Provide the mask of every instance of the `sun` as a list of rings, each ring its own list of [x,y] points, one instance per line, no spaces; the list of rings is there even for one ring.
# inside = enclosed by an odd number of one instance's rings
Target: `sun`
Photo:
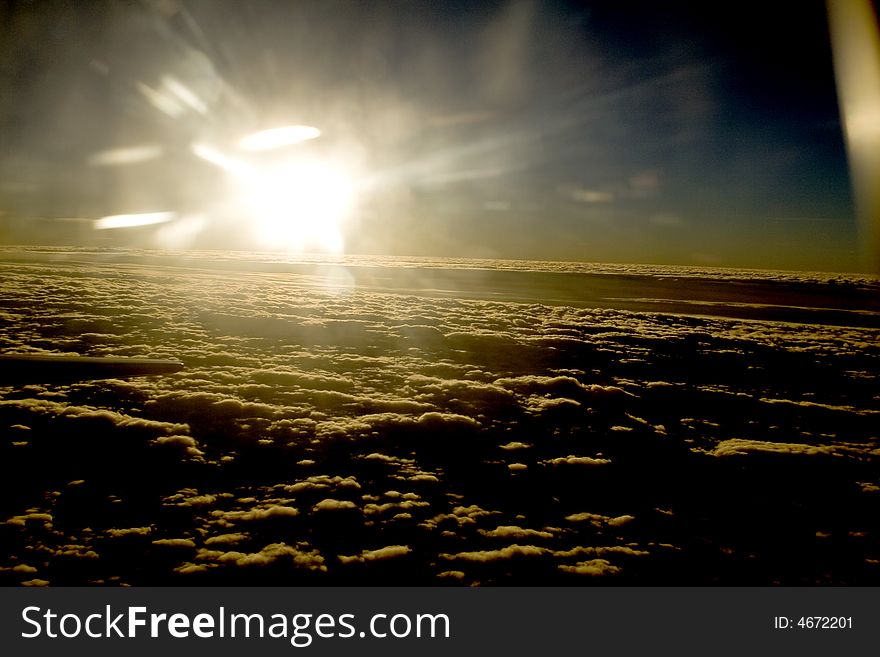
[[[255,237],[261,244],[274,249],[298,252],[315,251],[340,254],[344,248],[342,224],[351,208],[354,194],[354,187],[350,178],[342,169],[318,160],[293,160],[263,168],[258,167],[239,177],[241,199]]]
[[[355,195],[355,184],[344,166],[331,160],[312,159],[294,156],[286,159],[239,158],[204,144],[191,144],[193,155],[222,169],[231,180],[229,203],[242,217],[249,233],[262,247],[293,252],[315,251],[329,253],[342,253],[344,249],[343,224],[351,211]],[[274,150],[316,137],[321,131],[305,126],[289,126],[257,133],[242,140],[239,145],[243,150],[254,151]]]

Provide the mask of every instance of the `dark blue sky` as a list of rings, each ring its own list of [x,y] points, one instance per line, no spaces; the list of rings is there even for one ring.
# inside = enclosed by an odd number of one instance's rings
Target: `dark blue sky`
[[[85,8],[49,3],[4,2],[0,59],[0,201],[5,241],[94,241],[85,224],[52,219],[164,210],[183,214],[211,206],[191,246],[247,246],[218,207],[226,182],[187,151],[194,141],[223,145],[231,136],[289,122],[318,126],[324,136],[304,147],[317,156],[343,157],[355,163],[361,192],[345,227],[346,250],[353,252],[840,269],[856,268],[856,235],[823,2],[664,3],[660,2],[271,2],[270,1],[94,2]],[[204,111],[163,114],[144,95],[170,76],[198,96]],[[161,145],[162,160],[111,169],[83,165],[97,152],[143,144]],[[152,246],[149,230],[100,234],[101,240]]]

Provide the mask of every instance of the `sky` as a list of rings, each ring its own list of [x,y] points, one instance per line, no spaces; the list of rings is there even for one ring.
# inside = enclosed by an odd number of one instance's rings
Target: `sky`
[[[702,8],[687,3],[517,1],[500,2],[298,2],[150,0],[91,4],[5,1],[0,12],[0,238],[3,242],[177,248],[225,248],[352,253],[735,266],[843,271],[859,269],[857,232],[823,1],[730,3]],[[269,150],[250,151],[240,139],[278,126],[310,126],[321,135]]]

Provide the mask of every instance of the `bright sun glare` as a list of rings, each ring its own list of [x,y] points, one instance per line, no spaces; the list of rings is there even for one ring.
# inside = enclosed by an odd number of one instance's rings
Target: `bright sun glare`
[[[351,205],[353,194],[352,182],[339,170],[319,161],[302,160],[291,162],[265,169],[258,169],[242,180],[242,199],[258,239],[265,244],[281,249],[295,251],[318,250],[331,253],[340,253],[343,249],[342,222]]]
[[[192,153],[224,170],[236,184],[233,204],[245,213],[252,234],[263,245],[274,249],[298,252],[315,250],[330,253],[341,253],[344,247],[342,225],[353,203],[355,186],[342,168],[322,160],[294,158],[279,163],[265,164],[233,157],[204,144],[193,144]],[[243,150],[270,150],[317,137],[321,131],[305,126],[290,126],[261,132],[245,138],[238,143]]]

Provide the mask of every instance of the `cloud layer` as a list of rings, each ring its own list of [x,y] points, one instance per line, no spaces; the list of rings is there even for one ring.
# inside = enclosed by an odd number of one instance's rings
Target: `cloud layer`
[[[581,583],[587,580],[629,583],[878,583],[878,442],[880,341],[877,329],[791,323],[510,301],[412,292],[410,288],[324,286],[320,277],[271,269],[260,263],[224,268],[154,256],[154,262],[106,263],[94,256],[54,261],[33,254],[1,263],[3,299],[0,350],[178,358],[187,368],[165,377],[0,389],[1,450],[0,581],[11,584],[418,583]],[[539,299],[545,275],[521,267],[504,270]],[[814,277],[800,282],[799,295],[832,282]]]

